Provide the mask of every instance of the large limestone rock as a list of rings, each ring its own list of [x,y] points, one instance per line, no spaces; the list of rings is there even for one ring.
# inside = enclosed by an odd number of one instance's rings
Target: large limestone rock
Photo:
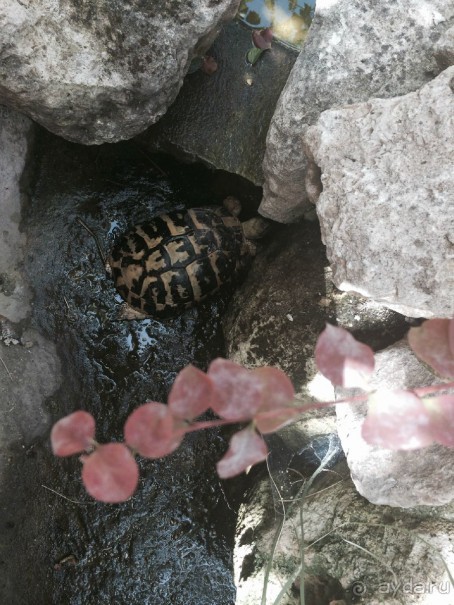
[[[116,141],[134,136],[156,121],[164,112],[177,95],[196,48],[210,46],[220,22],[233,16],[239,0],[167,0],[160,2],[149,0],[134,3],[117,0],[100,0],[95,3],[63,0],[56,3],[51,0],[3,0],[0,7],[0,101],[25,113],[53,132],[73,141],[90,144]]]
[[[404,314],[417,317],[454,317],[454,120],[454,66],[416,92],[393,99],[376,99],[323,113],[315,126],[308,129],[305,140],[315,164],[321,168],[323,190],[317,202],[322,234],[333,271],[333,281],[341,290],[356,291]]]
[[[394,451],[372,446],[365,442],[361,434],[361,428],[367,412],[367,405],[354,405],[345,404],[336,406],[339,436],[346,455],[352,478],[359,493],[373,503],[408,508],[420,505],[439,506],[454,502],[454,450],[437,444],[421,450],[411,451]],[[436,384],[442,382],[429,369],[416,358],[406,342],[403,341],[384,350],[376,355],[376,368],[371,381],[371,387],[387,389],[414,388]],[[342,397],[347,393],[343,391],[338,394]]]
[[[264,162],[265,186],[260,212],[266,216],[282,222],[290,222],[303,215],[309,204],[304,182],[307,166],[301,141],[307,126],[313,124],[321,112],[329,108],[366,100],[371,97],[392,97],[416,90],[440,72],[432,52],[434,44],[449,26],[449,20],[454,17],[454,3],[450,0],[402,0],[379,2],[375,0],[318,0],[314,19],[307,42],[293,68],[279,101],[267,136],[267,150]]]
[[[441,37],[436,44],[434,48],[434,54],[438,64],[441,69],[445,69],[450,66],[454,64],[454,25],[444,33]]]

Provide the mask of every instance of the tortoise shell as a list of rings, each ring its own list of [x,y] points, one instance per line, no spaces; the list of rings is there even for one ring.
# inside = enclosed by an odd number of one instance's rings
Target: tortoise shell
[[[152,220],[136,226],[120,238],[114,247],[108,260],[116,288],[124,300],[136,310],[147,315],[164,317],[176,314],[206,298],[234,279],[248,263],[249,249],[239,220],[222,207],[195,208],[185,211],[176,211],[160,215]]]

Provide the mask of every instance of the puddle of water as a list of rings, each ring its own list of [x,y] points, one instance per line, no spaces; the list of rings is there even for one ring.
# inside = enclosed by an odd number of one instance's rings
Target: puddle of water
[[[88,148],[74,145],[42,131],[36,145],[36,173],[24,225],[28,238],[27,272],[35,291],[34,324],[58,344],[65,384],[48,407],[56,419],[82,406],[96,417],[99,442],[122,439],[123,424],[130,411],[147,400],[165,401],[177,372],[189,363],[205,369],[212,358],[225,354],[220,319],[227,300],[219,296],[164,322],[153,320],[122,322],[116,320],[119,299],[98,255],[93,239],[75,219],[80,216],[99,237],[101,246],[107,252],[121,232],[151,216],[183,206],[218,204],[228,193],[258,204],[260,197],[255,189],[241,196],[234,179],[197,165],[183,166],[166,157],[154,158],[162,169],[158,172],[134,142]],[[67,500],[56,500],[52,509],[45,507],[45,549],[56,563],[71,554],[78,563],[53,570],[48,589],[50,603],[67,603],[72,605],[126,603],[130,605],[190,605],[233,604],[234,594],[230,568],[234,515],[228,506],[213,463],[225,451],[227,435],[219,430],[190,435],[176,453],[162,460],[142,461],[141,485],[136,495],[128,502],[114,507],[92,503],[80,486],[78,461],[56,461],[46,457],[53,489],[88,505],[69,509]],[[36,535],[23,537],[30,543],[36,542]]]
[[[282,41],[294,46],[299,47],[303,45],[308,33],[313,17],[315,6],[315,0],[310,0],[307,3],[302,0],[242,0],[238,12],[238,16],[244,23],[253,28],[260,28],[271,27],[275,37]]]

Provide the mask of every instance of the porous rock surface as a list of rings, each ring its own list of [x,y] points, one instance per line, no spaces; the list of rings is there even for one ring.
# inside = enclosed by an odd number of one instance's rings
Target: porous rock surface
[[[445,69],[450,66],[454,65],[454,26],[445,32],[441,37],[436,44],[434,48],[434,54],[438,64],[441,69]]]
[[[267,148],[263,168],[265,177],[264,196],[259,210],[263,215],[281,222],[291,222],[303,215],[310,205],[305,188],[307,164],[301,141],[307,127],[315,122],[321,112],[329,108],[366,100],[375,96],[385,98],[404,94],[416,90],[440,72],[433,54],[433,47],[454,17],[454,5],[452,0],[398,0],[379,2],[372,0],[318,0],[314,17],[307,41],[294,66],[279,100],[267,137]]]
[[[324,112],[315,125],[307,130],[305,141],[314,162],[321,169],[323,190],[317,201],[317,210],[335,285],[342,290],[356,291],[404,314],[415,317],[452,317],[454,313],[454,76],[453,66],[416,92],[391,99],[376,99]]]
[[[234,15],[239,0],[175,0],[128,2],[117,0],[100,0],[95,3],[75,0],[23,0],[3,0],[0,7],[0,102],[25,113],[53,132],[72,141],[88,144],[116,141],[134,136],[156,121],[165,111],[177,94],[197,47],[209,47],[221,22]]]
[[[422,507],[409,511],[371,504],[359,495],[348,475],[348,470],[339,464],[330,472],[323,474],[315,483],[308,497],[280,498],[280,483],[265,476],[251,488],[239,511],[234,557],[235,580],[237,587],[236,605],[249,605],[261,602],[267,566],[272,553],[272,560],[266,582],[267,602],[274,602],[284,585],[297,577],[301,556],[300,506],[304,523],[304,552],[306,576],[310,578],[313,587],[313,574],[321,580],[317,594],[305,599],[308,605],[332,605],[336,603],[365,603],[373,605],[452,605],[451,587],[444,563],[449,567],[454,563],[451,541],[454,537],[452,525],[454,509],[452,504],[440,508]],[[301,603],[295,581],[280,603],[284,605],[296,605]],[[295,484],[301,485],[301,477],[290,473]]]
[[[351,473],[352,478],[359,493],[373,503],[408,508],[420,505],[433,506],[440,506],[454,501],[454,450],[437,444],[415,451],[394,451],[372,446],[365,442],[361,434],[361,427],[367,412],[367,405],[356,405],[345,404],[336,406],[338,431]],[[372,388],[393,389],[427,386],[442,382],[427,367],[418,360],[409,347],[406,341],[402,341],[376,354],[376,367],[370,383]],[[338,394],[341,398],[347,394],[344,390]]]
[[[0,105],[0,414],[0,524],[2,537],[0,544],[1,577],[0,582],[0,602],[15,605],[31,601],[42,604],[39,594],[50,566],[50,562],[35,556],[45,550],[43,533],[47,531],[40,518],[40,512],[49,510],[49,503],[43,503],[43,487],[39,482],[40,460],[34,449],[34,442],[49,433],[51,418],[45,404],[58,388],[61,380],[60,364],[55,345],[30,325],[31,295],[23,270],[24,259],[27,252],[27,240],[20,227],[23,192],[22,178],[34,126],[29,119],[5,107]],[[13,579],[20,567],[21,585],[16,584]]]

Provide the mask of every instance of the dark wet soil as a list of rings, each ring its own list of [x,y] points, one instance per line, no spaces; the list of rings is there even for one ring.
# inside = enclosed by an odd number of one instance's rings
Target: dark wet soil
[[[34,152],[35,161],[23,227],[28,237],[27,274],[35,292],[33,324],[57,345],[63,372],[63,386],[47,405],[54,419],[80,408],[90,411],[96,418],[98,441],[121,440],[124,421],[133,409],[147,400],[165,401],[177,372],[190,362],[204,370],[211,359],[225,352],[219,320],[226,303],[220,296],[164,323],[153,320],[123,322],[116,320],[120,300],[105,273],[93,240],[75,219],[80,216],[98,235],[106,251],[125,228],[159,213],[184,206],[218,203],[228,194],[240,194],[250,209],[258,202],[256,190],[247,188],[237,178],[196,166],[183,166],[163,157],[150,157],[133,142],[89,148],[71,144],[41,131]],[[18,451],[12,477],[6,478],[8,513],[11,560],[5,561],[3,586],[9,605],[231,605],[235,594],[231,571],[235,510],[230,483],[227,488],[218,481],[214,464],[226,448],[227,432],[213,431],[191,435],[173,455],[157,461],[141,461],[141,483],[135,497],[120,506],[94,503],[80,484],[80,463],[76,460],[55,460],[47,443],[32,443],[27,451]]]

